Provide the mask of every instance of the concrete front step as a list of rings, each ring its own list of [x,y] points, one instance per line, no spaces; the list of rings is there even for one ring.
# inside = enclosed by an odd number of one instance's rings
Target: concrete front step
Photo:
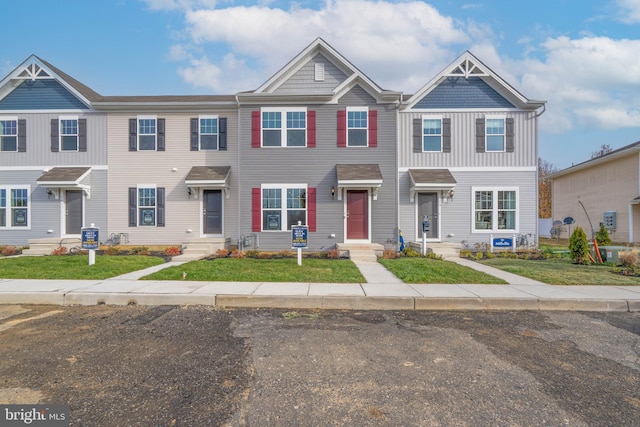
[[[229,249],[230,239],[228,238],[194,238],[183,243],[183,251],[182,255],[172,258],[177,261],[195,260],[200,259],[212,254],[215,254],[218,249]]]
[[[460,249],[460,245],[456,243],[444,242],[427,242],[426,245],[427,248],[426,253],[433,253],[440,256],[444,258],[459,257]],[[422,242],[418,241],[410,242],[410,246],[417,250],[418,252],[422,253]]]
[[[80,248],[81,244],[81,238],[61,238],[50,238],[32,239],[28,240],[29,248],[22,251],[22,255],[33,256],[50,255],[53,251],[62,246],[66,247],[68,251],[74,248]]]
[[[357,262],[355,261],[364,262],[376,262],[377,260],[376,252],[373,250],[361,250],[355,249],[357,250],[349,250],[349,257],[352,261]]]
[[[382,257],[384,250],[384,246],[380,244],[372,243],[337,243],[336,246],[342,258],[346,256],[353,259],[353,252],[356,251],[372,252],[374,257],[373,261],[377,261],[377,257]],[[367,260],[371,260],[372,258],[371,254],[366,254],[362,254]]]

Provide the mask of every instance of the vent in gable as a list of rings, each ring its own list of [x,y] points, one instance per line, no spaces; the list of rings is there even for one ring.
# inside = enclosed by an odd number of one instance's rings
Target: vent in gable
[[[325,71],[324,64],[322,63],[315,63],[315,70],[314,77],[315,81],[324,81],[325,79]]]

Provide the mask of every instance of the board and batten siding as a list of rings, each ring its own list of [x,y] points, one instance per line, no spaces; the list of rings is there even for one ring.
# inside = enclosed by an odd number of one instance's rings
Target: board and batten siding
[[[138,117],[136,113],[109,113],[109,217],[110,231],[116,233],[128,233],[130,244],[168,244],[177,245],[201,235],[202,197],[189,196],[185,178],[193,166],[231,166],[229,199],[225,198],[223,192],[223,236],[231,238],[232,243],[237,240],[237,185],[238,181],[237,134],[237,112],[233,110],[224,110],[205,113],[227,118],[227,151],[190,151],[190,119],[198,117],[198,113],[145,113],[140,115],[155,115],[158,119],[165,118],[165,151],[129,151],[129,119]],[[129,227],[128,207],[128,189],[140,184],[149,184],[165,188],[165,226],[145,227]]]
[[[600,224],[604,219],[603,215],[605,211],[616,211],[617,225],[616,231],[609,234],[612,240],[620,242],[640,242],[640,223],[636,220],[640,206],[633,204],[630,214],[630,201],[640,195],[640,178],[639,174],[640,157],[637,153],[561,176],[553,179],[552,196],[552,214],[553,220],[562,220],[567,217],[573,217],[576,223],[571,226],[572,231],[578,226],[582,227],[589,239],[591,232],[590,219],[594,232],[598,231]],[[630,221],[633,217],[633,236],[630,236]],[[579,202],[583,204],[588,214],[587,216]],[[568,237],[568,231],[561,236]]]
[[[522,167],[537,166],[536,137],[536,116],[534,112],[519,112],[515,111],[495,112],[467,112],[433,111],[424,112],[406,111],[400,114],[399,139],[399,167],[426,167],[439,168],[462,167]],[[514,119],[514,152],[490,152],[476,153],[476,119],[483,118],[489,115],[500,115]],[[430,152],[414,153],[413,126],[413,119],[420,119],[427,114],[451,119],[451,153]]]
[[[346,200],[331,199],[331,187],[338,187],[335,164],[379,164],[383,177],[383,183],[376,200],[371,200],[371,242],[384,244],[396,238],[396,171],[395,167],[396,149],[396,117],[395,106],[388,104],[376,104],[374,99],[362,89],[356,87],[342,98],[338,104],[316,105],[305,105],[306,109],[316,111],[316,148],[290,147],[251,148],[251,112],[260,110],[260,106],[241,106],[240,113],[241,138],[240,142],[242,174],[240,178],[241,196],[240,202],[241,234],[252,235],[252,188],[260,188],[261,184],[273,183],[284,184],[306,184],[310,188],[316,188],[316,232],[309,233],[309,250],[327,250],[344,241],[344,208]],[[378,147],[364,147],[338,148],[337,143],[337,111],[349,106],[364,106],[378,111]],[[276,232],[259,232],[260,250],[278,250],[289,249],[291,244],[290,231]]]
[[[488,187],[498,189],[502,187],[517,188],[519,197],[517,201],[519,221],[519,228],[516,234],[537,234],[537,196],[536,171],[495,171],[488,169],[484,171],[475,171],[453,170],[452,173],[456,181],[454,198],[445,202],[440,199],[439,229],[441,241],[458,243],[465,239],[470,243],[489,242],[489,234],[483,233],[474,233],[472,229],[473,195],[473,188],[482,187]],[[399,198],[400,226],[405,242],[416,241],[419,235],[417,213],[417,196],[411,202],[409,192],[411,181],[408,171],[405,169],[400,171],[399,185],[400,191]],[[496,233],[494,237],[508,237],[514,233]]]

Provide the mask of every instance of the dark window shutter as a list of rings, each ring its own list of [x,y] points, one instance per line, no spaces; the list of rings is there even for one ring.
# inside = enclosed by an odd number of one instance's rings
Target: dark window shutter
[[[347,126],[346,125],[346,110],[338,110],[337,113],[337,147],[346,147]]]
[[[370,110],[368,113],[368,119],[369,141],[369,147],[373,147],[373,148],[377,147],[377,143],[378,139],[377,136],[377,110]]]
[[[129,202],[128,206],[129,210],[129,227],[137,227],[137,189],[134,187],[129,187]]]
[[[86,120],[87,119],[83,118],[78,120],[78,148],[80,152],[87,152],[87,125]]]
[[[479,153],[485,152],[485,118],[476,118],[476,152]]]
[[[252,114],[252,148],[261,148],[261,115],[260,111],[253,111]]]
[[[316,232],[316,188],[308,188],[307,212],[308,220],[307,224],[309,232]]]
[[[423,138],[422,131],[423,133],[422,119],[418,118],[413,119],[413,153],[423,153]]]
[[[506,129],[505,127],[506,135],[506,152],[514,152],[514,119],[512,118],[507,118],[506,121]]]
[[[59,123],[58,119],[51,119],[51,152],[59,152]]]
[[[137,119],[129,119],[129,151],[137,151]]]
[[[219,150],[222,151],[226,151],[227,149],[227,118],[222,117],[224,118],[219,118]]]
[[[252,232],[260,232],[262,227],[261,208],[261,188],[252,188]]]
[[[161,227],[165,226],[165,187],[158,187],[156,190],[157,217],[156,218],[156,226]]]
[[[307,112],[307,148],[316,148],[316,112],[311,110]]]
[[[442,118],[442,142],[443,144],[442,151],[446,153],[451,153],[451,118]]]
[[[191,136],[190,141],[190,151],[198,151],[199,149],[199,145],[198,141],[199,133],[198,128],[199,123],[199,119],[197,118],[191,118],[190,121],[190,131]]]
[[[26,119],[19,119],[18,122],[18,152],[26,152]]]
[[[161,119],[157,119],[157,151],[165,151],[165,119],[163,118]]]

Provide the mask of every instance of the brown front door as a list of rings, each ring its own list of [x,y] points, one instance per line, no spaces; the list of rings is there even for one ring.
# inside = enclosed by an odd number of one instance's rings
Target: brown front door
[[[362,240],[369,240],[368,230],[369,228],[368,221],[368,190],[347,190],[347,239]]]

